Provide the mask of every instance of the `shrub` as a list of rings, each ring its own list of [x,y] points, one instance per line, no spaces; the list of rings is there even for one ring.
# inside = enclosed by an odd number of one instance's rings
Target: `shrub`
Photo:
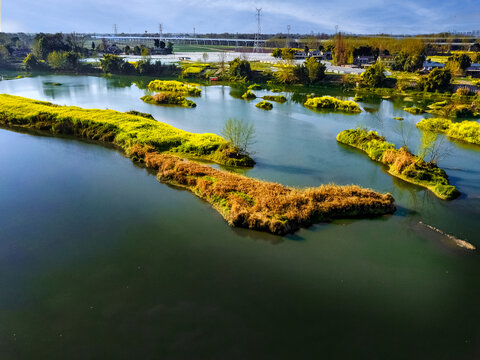
[[[450,90],[452,78],[452,74],[449,70],[435,69],[427,75],[421,77],[418,83],[419,90],[430,92],[441,91],[446,91]]]
[[[273,108],[273,104],[267,101],[262,101],[258,103],[257,102],[256,107],[257,107],[261,109],[268,110],[272,110]]]
[[[251,100],[256,99],[256,95],[250,90],[247,90],[242,96],[243,99],[247,100]]]
[[[304,106],[315,109],[330,109],[336,111],[346,112],[351,113],[357,113],[361,112],[360,107],[355,102],[351,101],[346,101],[340,100],[330,96],[325,96],[319,97],[308,98],[304,105]]]
[[[368,86],[371,87],[379,87],[384,84],[384,83],[386,79],[385,72],[385,68],[382,62],[377,62],[377,63],[373,65],[366,69],[366,71],[361,75],[363,83]]]
[[[252,76],[252,72],[250,63],[246,60],[242,60],[239,58],[235,59],[229,63],[229,75],[234,78],[239,79],[241,79],[250,80]]]

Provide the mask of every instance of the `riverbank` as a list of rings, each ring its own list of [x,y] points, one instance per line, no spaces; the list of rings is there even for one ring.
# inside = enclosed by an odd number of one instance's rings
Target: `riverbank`
[[[388,142],[374,131],[369,131],[362,129],[354,129],[350,130],[344,130],[337,135],[337,141],[344,144],[354,147],[363,151],[373,160],[380,162],[388,166],[388,173],[403,180],[426,188],[433,192],[436,196],[444,200],[452,200],[460,195],[459,191],[453,186],[449,184],[448,177],[445,171],[432,162],[426,162],[419,157],[412,154],[404,147],[397,150],[394,145]]]
[[[442,118],[429,118],[427,119],[423,119],[415,125],[422,130],[445,134],[447,137],[464,142],[480,145],[480,123],[473,121],[452,122],[451,120]]]

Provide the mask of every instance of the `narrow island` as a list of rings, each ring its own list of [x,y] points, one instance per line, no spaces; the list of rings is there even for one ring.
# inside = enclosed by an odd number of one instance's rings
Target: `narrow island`
[[[251,166],[255,163],[249,156],[240,153],[221,137],[213,134],[195,134],[180,130],[152,119],[146,114],[134,113],[129,114],[111,110],[84,109],[77,107],[56,105],[51,103],[2,94],[0,98],[0,125],[12,129],[31,129],[57,135],[68,135],[96,141],[106,145],[113,145],[124,152],[133,161],[144,163],[148,168],[157,171],[157,177],[160,181],[185,188],[211,204],[231,225],[283,235],[318,222],[339,218],[368,217],[390,214],[395,211],[394,200],[390,194],[380,194],[375,191],[354,186],[323,185],[316,188],[298,189],[258,180],[197,163],[187,158],[200,159],[235,166]]]
[[[445,134],[448,137],[457,140],[478,145],[480,145],[480,123],[473,121],[452,122],[451,120],[443,118],[427,118],[429,119],[424,119],[417,123],[417,127],[422,130]]]
[[[312,97],[308,98],[304,104],[304,106],[313,109],[319,110],[324,109],[342,112],[349,113],[360,113],[361,110],[358,104],[353,101],[345,100],[340,100],[334,97],[330,96],[325,96],[321,97]]]
[[[263,95],[263,100],[272,101],[280,103],[284,103],[288,100],[287,99],[285,96],[281,95],[265,95],[264,97]]]
[[[398,149],[392,144],[387,142],[384,137],[379,136],[376,131],[368,131],[364,129],[353,129],[340,132],[337,136],[337,141],[344,144],[357,148],[365,152],[371,159],[382,163],[388,166],[388,173],[403,180],[426,188],[433,192],[438,197],[445,200],[451,200],[461,195],[455,186],[449,184],[448,176],[445,171],[432,162],[426,162],[419,157],[414,155],[405,147]]]

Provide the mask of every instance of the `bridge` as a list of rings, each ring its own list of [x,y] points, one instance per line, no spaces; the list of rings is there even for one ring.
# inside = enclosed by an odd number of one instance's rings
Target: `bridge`
[[[207,45],[216,45],[253,47],[256,41],[262,45],[266,45],[266,40],[245,39],[231,38],[207,38],[195,37],[173,36],[128,36],[106,35],[104,36],[100,35],[96,35],[91,38],[98,39],[104,39],[117,44],[129,44],[133,43],[138,44],[153,44],[155,40],[159,40],[167,42],[186,44]]]

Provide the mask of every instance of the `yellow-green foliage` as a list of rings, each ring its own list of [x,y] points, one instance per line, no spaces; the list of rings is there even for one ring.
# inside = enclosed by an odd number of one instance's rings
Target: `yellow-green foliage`
[[[243,99],[250,100],[256,99],[256,95],[250,90],[247,90],[242,96]]]
[[[201,89],[197,88],[196,86],[178,81],[155,80],[150,82],[148,86],[149,90],[154,91],[163,91],[174,92],[180,95],[189,96],[201,96]]]
[[[422,109],[417,107],[407,107],[403,110],[411,114],[416,115],[422,114],[426,112]]]
[[[186,98],[182,95],[178,95],[178,93],[165,91],[166,92],[161,92],[156,94],[152,96],[146,95],[141,98],[144,102],[151,104],[158,105],[175,105],[190,108],[196,107],[196,104],[192,101]]]
[[[264,98],[262,99],[266,100],[273,101],[281,103],[283,103],[287,101],[287,98],[285,96],[281,95],[266,95],[262,97]]]
[[[480,145],[480,123],[473,121],[452,122],[451,120],[442,118],[430,118],[428,119],[424,119],[417,123],[417,127],[422,130],[431,131],[445,134],[449,137],[457,139],[463,141],[475,144]]]
[[[340,100],[330,96],[324,96],[322,97],[316,97],[308,98],[304,105],[304,106],[315,109],[330,109],[336,111],[346,112],[351,113],[357,113],[362,112],[358,104],[352,101],[348,101]]]
[[[479,107],[474,103],[468,104],[462,104],[464,103],[442,101],[433,104],[429,106],[430,110],[428,112],[436,115],[442,117],[462,118],[469,117],[474,117],[478,116]]]
[[[273,104],[267,101],[262,101],[258,103],[257,102],[256,107],[257,107],[261,109],[268,110],[272,110],[273,108]]]
[[[386,141],[384,137],[379,136],[375,131],[369,131],[362,129],[353,129],[340,132],[337,136],[337,141],[344,144],[357,148],[365,152],[372,159],[383,163],[389,167],[389,173],[404,180],[427,188],[432,191],[435,195],[442,199],[448,200],[456,198],[459,194],[458,190],[453,186],[449,184],[448,177],[444,170],[440,168],[435,164],[430,162],[426,162],[419,157],[412,154],[404,147],[396,149],[394,145]]]
[[[129,148],[134,145],[139,145],[149,147],[159,152],[172,152],[213,161],[224,164],[248,166],[253,164],[253,160],[247,156],[236,156],[232,159],[228,155],[230,147],[226,140],[215,134],[196,134],[187,132],[155,120],[111,110],[86,109],[70,106],[60,106],[45,102],[0,93],[0,124],[48,131],[57,134],[65,134],[110,143],[121,148],[128,153]]]
[[[197,76],[203,72],[205,70],[206,66],[188,66],[190,67],[186,67],[182,72],[182,75],[186,77],[193,76]]]

